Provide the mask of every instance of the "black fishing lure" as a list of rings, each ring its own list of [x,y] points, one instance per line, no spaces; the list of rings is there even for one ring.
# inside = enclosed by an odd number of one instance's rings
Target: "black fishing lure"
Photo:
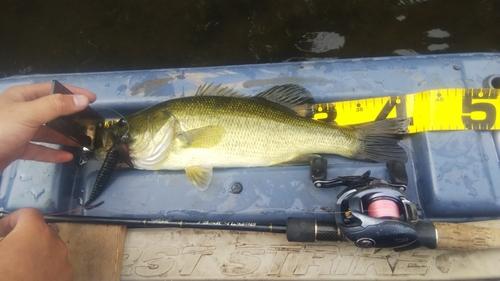
[[[133,168],[134,166],[130,158],[128,151],[127,145],[129,138],[127,133],[119,139],[116,135],[114,136],[116,139],[115,143],[108,151],[102,166],[101,167],[98,174],[91,193],[87,201],[83,206],[87,209],[91,209],[101,205],[104,201],[92,206],[90,204],[101,195],[102,191],[107,187],[108,182],[118,163],[121,161],[128,165],[129,167]],[[118,123],[119,126],[123,126],[127,125],[126,120],[122,118]]]

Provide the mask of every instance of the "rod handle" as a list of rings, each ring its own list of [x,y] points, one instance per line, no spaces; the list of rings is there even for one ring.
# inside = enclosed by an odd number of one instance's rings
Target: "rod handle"
[[[436,244],[436,249],[467,250],[500,248],[500,229],[496,228],[484,227],[474,225],[459,223],[448,223],[434,222],[433,224],[436,230],[437,239]]]

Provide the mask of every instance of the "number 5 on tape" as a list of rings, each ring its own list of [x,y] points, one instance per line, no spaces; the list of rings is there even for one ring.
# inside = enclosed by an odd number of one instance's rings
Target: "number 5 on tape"
[[[428,131],[453,130],[497,130],[500,122],[497,118],[497,110],[500,106],[500,89],[458,89],[440,89],[399,96],[370,98],[365,99],[313,105],[312,110],[314,115],[313,119],[330,122],[334,121],[339,125],[350,125],[397,117],[412,117],[412,122],[409,128],[409,133]]]

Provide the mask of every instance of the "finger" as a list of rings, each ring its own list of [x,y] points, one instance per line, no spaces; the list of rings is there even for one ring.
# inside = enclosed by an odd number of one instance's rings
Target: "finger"
[[[32,100],[44,96],[49,95],[52,86],[51,83],[42,83],[38,84],[20,85],[8,88],[2,95],[2,97],[7,98],[13,101],[17,101],[19,102]]]
[[[20,159],[27,160],[31,160],[43,162],[56,163],[60,163],[67,162],[73,159],[73,154],[69,152],[50,148],[45,146],[32,144],[31,143],[26,146],[25,152],[21,155]]]
[[[0,237],[6,236],[19,224],[26,223],[41,222],[45,223],[44,217],[40,211],[36,209],[32,208],[25,208],[16,211],[8,215],[2,219],[0,219]]]
[[[70,90],[74,95],[83,95],[87,97],[89,99],[90,103],[92,103],[96,101],[97,97],[95,94],[83,88],[78,87],[64,84],[64,86]]]
[[[89,105],[89,99],[83,95],[69,95],[56,94],[48,96],[42,97],[38,99],[18,104],[20,113],[20,121],[31,127],[37,127],[55,119],[58,117],[72,114],[82,110]]]
[[[15,86],[11,87],[4,92],[3,96],[10,99],[14,101],[28,101],[35,100],[42,97],[49,95],[52,87],[52,83],[42,83],[38,84],[34,84]],[[85,89],[74,86],[64,85],[66,87],[73,93],[76,95],[82,95],[87,96],[90,102],[94,102],[96,99],[96,95]]]
[[[32,141],[39,142],[44,142],[48,143],[65,145],[70,146],[79,147],[80,145],[74,141],[50,128],[45,126],[41,126],[36,132],[32,140]]]

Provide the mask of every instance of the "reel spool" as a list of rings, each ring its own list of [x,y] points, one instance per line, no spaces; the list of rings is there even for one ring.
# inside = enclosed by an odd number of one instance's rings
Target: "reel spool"
[[[368,203],[367,211],[368,215],[375,218],[396,219],[400,219],[400,211],[397,203],[389,199],[381,198],[380,199],[376,199]]]

